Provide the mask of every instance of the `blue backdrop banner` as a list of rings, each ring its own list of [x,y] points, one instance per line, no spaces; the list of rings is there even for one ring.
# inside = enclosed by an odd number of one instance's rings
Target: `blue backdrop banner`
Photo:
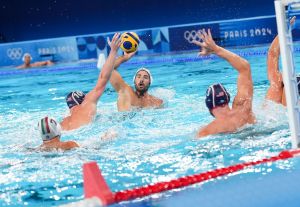
[[[276,18],[272,17],[271,18],[255,19],[248,20],[234,21],[224,22],[219,24],[221,45],[226,47],[227,46],[245,46],[261,44],[271,43],[277,34]]]
[[[195,50],[199,47],[192,43],[193,40],[200,41],[200,35],[199,35],[201,30],[206,29],[204,30],[210,29],[212,33],[212,35],[218,44],[219,36],[220,36],[219,29],[219,24],[198,24],[198,25],[175,27],[169,28],[170,47],[170,51]]]
[[[204,29],[210,29],[213,37],[217,44],[224,47],[249,46],[261,44],[270,44],[277,34],[276,24],[276,20],[274,16],[267,16],[263,17],[257,17],[251,18],[202,23],[155,28],[136,30],[135,32],[140,36],[140,42],[138,54],[164,53],[193,50],[200,48],[192,43],[193,40],[200,41],[200,37],[199,32]],[[85,59],[96,59],[100,53],[107,55],[110,49],[107,43],[107,37],[112,38],[113,33],[104,33],[102,34],[97,34],[63,38],[34,41],[17,43],[5,44],[0,45],[0,52],[2,55],[0,66],[13,65],[20,65],[22,62],[22,57],[25,52],[29,52],[35,61],[39,61],[45,59],[52,59],[56,61],[73,61]],[[300,40],[300,23],[296,23],[295,28],[293,31],[293,36],[294,40]]]
[[[74,61],[78,60],[77,46],[75,38],[70,38],[66,38],[50,39],[37,41],[23,42],[8,44],[0,44],[0,53],[2,56],[0,63],[1,66],[17,65],[21,65],[23,63],[22,58],[25,53],[30,53],[33,59],[33,62],[38,61],[48,60],[59,61]]]

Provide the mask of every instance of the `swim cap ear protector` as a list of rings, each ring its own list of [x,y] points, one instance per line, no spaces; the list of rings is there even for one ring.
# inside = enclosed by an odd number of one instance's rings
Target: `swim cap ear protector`
[[[48,141],[54,138],[54,137],[61,136],[61,128],[60,124],[56,122],[53,118],[47,117],[45,117],[41,119],[38,124],[38,128],[39,130],[43,141]]]
[[[146,68],[141,68],[137,70],[133,78],[133,82],[134,84],[137,74],[141,71],[146,71],[148,73],[150,81],[150,85],[149,83],[150,86],[153,82],[153,78],[151,74],[150,70],[149,70]]]
[[[28,56],[30,57],[30,62],[32,60],[32,56],[28,53],[24,53],[23,57],[22,58],[23,63],[25,61],[25,57]]]
[[[69,93],[66,98],[66,100],[67,104],[70,109],[75,106],[78,105],[80,105],[84,100],[85,96],[84,92],[80,91],[74,91],[70,93]]]
[[[214,107],[221,106],[230,102],[230,95],[223,86],[222,84],[218,83],[210,86],[209,87],[206,92],[206,100],[205,98],[206,105],[210,112]]]

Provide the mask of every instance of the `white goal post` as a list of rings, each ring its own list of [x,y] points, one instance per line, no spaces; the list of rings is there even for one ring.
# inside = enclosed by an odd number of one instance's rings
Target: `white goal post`
[[[292,138],[292,147],[296,148],[300,147],[300,117],[299,98],[297,86],[297,82],[296,73],[294,65],[293,54],[293,44],[291,31],[291,27],[289,27],[289,19],[287,13],[290,9],[300,10],[300,1],[282,0],[274,0],[275,7],[277,26],[278,33],[281,53],[281,57],[283,70],[283,78],[286,97],[287,108],[289,120],[289,124]]]

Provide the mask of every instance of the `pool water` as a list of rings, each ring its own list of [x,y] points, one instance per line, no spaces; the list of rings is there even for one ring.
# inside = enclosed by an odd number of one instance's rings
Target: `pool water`
[[[258,122],[252,126],[246,126],[236,133],[211,136],[206,138],[195,139],[195,133],[202,126],[213,120],[205,105],[205,91],[210,84],[222,82],[233,98],[236,93],[237,72],[225,61],[215,57],[197,58],[195,53],[159,56],[135,57],[118,69],[126,81],[132,85],[132,78],[138,67],[146,67],[150,69],[154,78],[150,93],[163,99],[165,103],[163,108],[118,113],[116,105],[117,94],[109,84],[98,104],[98,113],[93,123],[76,130],[63,133],[62,140],[75,140],[80,144],[81,148],[65,152],[41,152],[34,149],[42,143],[37,128],[38,120],[47,115],[61,121],[69,112],[64,98],[71,90],[81,90],[88,92],[95,85],[99,72],[94,63],[82,63],[63,65],[55,65],[50,68],[39,68],[19,71],[7,68],[0,70],[0,171],[0,206],[48,206],[65,204],[83,199],[82,163],[96,160],[108,184],[113,191],[117,191],[206,171],[243,162],[273,156],[282,150],[291,148],[290,134],[286,109],[276,104],[268,103],[266,107],[262,107],[268,84],[266,72],[266,46],[233,50],[244,55],[251,65],[254,84],[254,95],[253,108]],[[276,163],[263,168],[257,167],[247,171],[255,172],[259,176],[279,171],[292,171],[300,166],[292,160]],[[116,134],[116,137],[104,140],[102,138],[105,133]],[[300,62],[300,58],[296,56],[296,63]]]

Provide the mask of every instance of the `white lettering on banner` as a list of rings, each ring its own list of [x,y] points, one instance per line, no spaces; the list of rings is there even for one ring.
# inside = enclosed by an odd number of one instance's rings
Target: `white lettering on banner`
[[[255,35],[257,36],[261,36],[261,30],[259,29],[255,29]]]
[[[38,54],[41,55],[57,54],[64,53],[70,53],[75,51],[75,48],[71,46],[58,46],[56,47],[42,48],[38,48]]]
[[[264,28],[254,28],[247,30],[246,29],[242,30],[238,30],[224,31],[224,38],[227,39],[235,39],[251,37],[265,36],[272,35],[272,29],[262,27]]]

